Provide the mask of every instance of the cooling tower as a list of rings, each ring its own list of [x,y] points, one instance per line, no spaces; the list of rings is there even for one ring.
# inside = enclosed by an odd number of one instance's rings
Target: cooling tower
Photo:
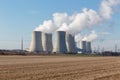
[[[91,53],[92,51],[91,46],[91,42],[86,42],[86,45],[87,49],[86,47],[87,53]]]
[[[42,42],[41,35],[42,37],[42,32],[38,31],[33,31],[32,34],[32,38],[30,47],[29,51],[32,52],[42,52],[43,51]]]
[[[53,51],[53,52],[60,53],[66,53],[67,52],[66,43],[65,37],[66,33],[67,32],[61,31],[56,31],[55,40]]]
[[[82,53],[86,53],[86,41],[81,41],[80,44],[80,48],[82,51]]]
[[[52,52],[53,47],[52,42],[52,34],[44,33],[42,33],[42,44],[44,53],[45,52],[49,52],[47,53]]]
[[[76,53],[76,49],[74,36],[68,33],[66,33],[66,40],[67,52],[70,53]]]

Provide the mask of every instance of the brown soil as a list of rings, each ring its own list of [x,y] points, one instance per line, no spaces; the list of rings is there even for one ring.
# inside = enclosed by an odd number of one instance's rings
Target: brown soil
[[[120,80],[120,57],[84,57],[66,56],[0,56],[0,80]]]

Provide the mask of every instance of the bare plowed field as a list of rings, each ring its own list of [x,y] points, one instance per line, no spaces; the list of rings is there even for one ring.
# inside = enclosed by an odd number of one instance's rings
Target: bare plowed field
[[[120,80],[120,57],[84,57],[66,56],[0,56],[0,80]]]

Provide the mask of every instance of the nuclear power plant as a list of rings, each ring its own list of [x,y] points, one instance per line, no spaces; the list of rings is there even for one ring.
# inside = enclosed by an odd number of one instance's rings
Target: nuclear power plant
[[[80,48],[82,53],[91,53],[92,51],[91,46],[91,42],[87,41],[81,41],[80,44]]]
[[[43,52],[42,39],[42,32],[38,31],[33,31],[32,34],[32,38],[29,51],[32,52]]]
[[[80,48],[82,53],[86,53],[86,41],[81,41],[80,44]]]
[[[37,52],[41,53],[39,52],[50,53],[76,53],[78,52],[78,48],[76,46],[75,39],[73,35],[68,33],[69,32],[61,31],[57,31],[56,30],[54,39],[53,41],[52,34],[48,33],[46,33],[39,31],[33,31],[32,34],[32,38],[29,50],[31,52]],[[91,46],[91,42],[85,41],[81,41],[80,43],[80,47],[81,53],[91,53],[92,51]]]
[[[68,33],[66,33],[66,40],[67,52],[70,53],[77,53],[77,51],[75,41],[74,36]]]
[[[87,42],[86,43],[86,52],[88,53],[92,53],[91,44],[91,42],[89,41]]]
[[[66,53],[67,52],[66,41],[66,37],[65,39],[66,35],[66,32],[62,31],[56,31],[55,37],[55,41],[54,45],[53,52],[60,53]]]
[[[44,33],[42,33],[42,41],[43,51],[48,53],[52,52],[53,48],[52,41],[52,34]]]

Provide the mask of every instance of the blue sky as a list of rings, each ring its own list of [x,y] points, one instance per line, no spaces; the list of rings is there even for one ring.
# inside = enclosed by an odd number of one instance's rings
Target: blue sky
[[[20,44],[21,38],[23,35],[24,41],[24,48],[29,48],[31,37],[32,30],[38,26],[38,25],[42,24],[44,20],[52,19],[52,14],[56,12],[61,12],[59,13],[65,12],[69,14],[70,15],[74,13],[81,12],[82,9],[86,7],[86,8],[91,9],[98,10],[101,0],[58,0],[60,1],[56,0],[0,0],[0,49],[20,49]],[[108,40],[114,39],[112,40],[120,39],[119,35],[120,33],[120,12],[116,12],[118,13],[115,13],[110,21],[114,22],[114,26],[110,28],[106,27],[105,31],[107,31],[112,33],[106,36],[105,36]],[[98,28],[98,32],[100,29],[101,28]],[[104,26],[106,26],[105,24]],[[110,30],[112,31],[109,31]]]

